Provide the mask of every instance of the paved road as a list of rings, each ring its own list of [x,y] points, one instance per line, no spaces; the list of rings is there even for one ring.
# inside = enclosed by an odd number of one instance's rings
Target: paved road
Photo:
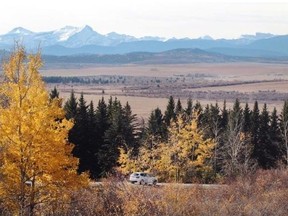
[[[195,187],[211,189],[218,189],[222,188],[227,186],[226,185],[216,184],[193,184],[175,183],[157,183],[156,187],[165,187],[170,186],[181,187],[185,187],[190,188]],[[95,187],[106,184],[106,182],[90,182],[90,187]],[[137,184],[132,184],[127,181],[122,181],[124,182],[113,182],[120,185],[123,184],[128,184],[132,186],[141,186]],[[146,186],[148,185],[143,185]]]

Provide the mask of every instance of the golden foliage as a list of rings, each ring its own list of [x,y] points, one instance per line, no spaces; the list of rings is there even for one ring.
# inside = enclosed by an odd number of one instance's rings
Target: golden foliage
[[[147,171],[155,173],[163,180],[170,180],[174,179],[176,181],[191,181],[198,176],[201,178],[212,172],[212,166],[210,162],[215,144],[213,140],[203,138],[202,133],[199,129],[197,123],[195,116],[190,122],[185,122],[182,118],[178,118],[176,122],[171,124],[169,131],[169,139],[167,143],[155,143],[151,146],[147,145],[142,146],[139,151],[139,155],[136,159],[131,156],[130,152],[125,152],[122,148],[120,151],[120,158],[118,162],[120,165],[119,170],[126,174],[135,171]]]
[[[78,160],[71,156],[72,145],[67,143],[68,132],[71,128],[73,123],[65,119],[63,110],[60,108],[57,100],[49,100],[49,96],[38,71],[42,64],[41,57],[39,53],[35,55],[26,55],[24,48],[20,47],[11,56],[10,60],[3,66],[4,76],[4,81],[0,88],[1,101],[0,112],[0,154],[1,162],[0,166],[1,180],[0,184],[1,198],[10,209],[14,209],[14,213],[18,214],[29,211],[32,212],[37,204],[49,203],[56,199],[68,199],[70,192],[87,184],[87,179],[85,175],[81,176],[77,175],[76,171]]]

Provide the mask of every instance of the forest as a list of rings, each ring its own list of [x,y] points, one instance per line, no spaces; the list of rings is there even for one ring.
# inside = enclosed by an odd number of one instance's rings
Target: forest
[[[147,121],[140,122],[132,112],[128,102],[123,106],[117,98],[110,98],[107,104],[103,99],[99,101],[95,109],[92,100],[88,105],[82,93],[78,100],[72,91],[69,99],[65,102],[64,107],[67,119],[74,119],[74,126],[69,133],[69,141],[75,144],[73,155],[81,160],[78,169],[79,173],[88,171],[92,179],[97,179],[116,173],[125,175],[135,171],[147,171],[157,174],[162,181],[193,182],[215,182],[219,178],[227,177],[232,178],[242,175],[246,175],[258,169],[273,169],[287,166],[288,156],[288,102],[283,102],[283,108],[278,115],[276,108],[269,113],[266,103],[260,111],[256,100],[252,109],[247,103],[242,106],[239,100],[235,100],[233,108],[227,110],[225,102],[223,107],[219,107],[217,103],[204,106],[196,101],[194,105],[192,99],[188,99],[185,109],[179,98],[176,102],[171,95],[167,102],[167,108],[163,111],[158,108],[152,111]],[[51,98],[59,97],[56,87],[51,93]]]

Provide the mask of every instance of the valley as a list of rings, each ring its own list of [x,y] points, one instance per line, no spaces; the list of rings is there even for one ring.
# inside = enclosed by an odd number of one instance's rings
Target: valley
[[[176,99],[180,98],[183,106],[186,106],[186,100],[191,97],[194,102],[199,101],[204,105],[217,102],[221,108],[225,99],[228,107],[231,107],[237,97],[243,104],[247,102],[252,105],[257,99],[260,105],[267,103],[269,111],[276,107],[278,111],[282,108],[284,100],[288,99],[288,68],[286,64],[237,62],[233,63],[212,63],[182,64],[163,64],[139,65],[135,64],[117,65],[96,65],[82,68],[62,69],[49,69],[40,71],[46,80],[47,78],[49,88],[57,87],[64,98],[68,98],[73,88],[78,97],[82,91],[88,102],[93,99],[95,105],[102,96],[107,100],[111,97],[116,97],[124,104],[128,101],[132,108],[134,113],[140,117],[147,118],[152,110],[158,107],[164,111],[167,104],[167,98],[171,95]],[[74,82],[75,76],[79,79]]]

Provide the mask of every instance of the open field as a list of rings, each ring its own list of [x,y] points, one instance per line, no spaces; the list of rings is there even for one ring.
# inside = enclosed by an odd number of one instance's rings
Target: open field
[[[136,76],[161,77],[182,76],[186,76],[190,74],[204,74],[216,78],[228,80],[263,80],[284,79],[288,79],[288,64],[278,64],[256,63],[248,63],[220,63],[212,64],[203,63],[189,64],[145,65],[133,65],[135,64],[127,65],[99,66],[77,69],[50,69],[41,71],[42,76],[90,76],[109,75]]]
[[[103,95],[106,101],[111,97],[116,97],[124,104],[128,101],[132,108],[134,113],[140,117],[147,118],[152,110],[158,107],[163,111],[166,109],[168,98],[171,95],[176,99],[180,98],[184,108],[188,98],[192,98],[194,102],[198,100],[204,106],[211,103],[213,104],[217,102],[222,108],[224,99],[227,101],[227,106],[231,107],[236,98],[239,98],[242,104],[246,102],[252,107],[255,100],[258,100],[260,106],[267,102],[269,111],[275,107],[280,111],[283,105],[283,101],[288,99],[288,64],[248,63],[214,63],[209,64],[199,63],[200,64],[158,65],[129,65],[107,66],[99,66],[76,69],[57,69],[43,70],[41,75],[48,76],[77,77],[83,77],[86,81],[90,79],[97,79],[106,82],[102,83],[50,83],[47,87],[52,88],[56,85],[60,92],[62,97],[68,98],[73,88],[77,97],[82,92],[89,103],[92,99],[96,105]]]

